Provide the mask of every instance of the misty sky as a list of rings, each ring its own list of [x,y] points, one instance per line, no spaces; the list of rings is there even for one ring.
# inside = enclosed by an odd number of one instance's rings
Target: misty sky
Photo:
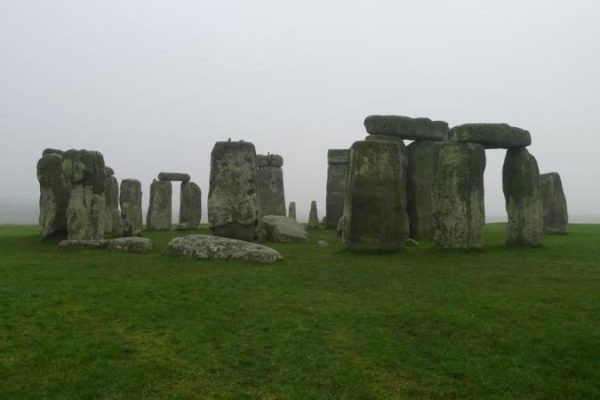
[[[283,155],[286,201],[296,200],[300,219],[307,217],[310,200],[317,199],[321,217],[324,211],[328,148],[346,148],[366,135],[362,122],[368,114],[395,114],[444,120],[454,125],[470,122],[505,122],[531,131],[533,142],[530,148],[543,172],[558,171],[562,176],[571,216],[600,216],[600,128],[600,0],[553,0],[275,1],[214,1],[84,0],[62,1],[0,0],[0,222],[36,222],[39,188],[34,169],[44,147],[99,149],[118,177],[141,179],[147,205],[149,183],[161,171],[188,172],[202,188],[205,223],[210,154],[214,141],[243,139],[254,143],[258,153],[277,153]],[[487,151],[486,186],[486,211],[489,217],[506,215],[501,187],[502,149]]]

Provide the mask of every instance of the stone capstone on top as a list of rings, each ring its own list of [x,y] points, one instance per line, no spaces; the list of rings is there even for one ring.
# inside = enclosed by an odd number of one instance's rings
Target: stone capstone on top
[[[504,123],[470,123],[451,128],[449,132],[449,140],[457,142],[464,142],[477,143],[483,145],[486,149],[521,147],[528,146],[531,144],[531,136],[529,132],[523,129],[511,126]]]
[[[277,167],[282,167],[283,165],[283,158],[281,155],[273,154],[268,154],[266,155],[257,155],[256,157],[257,168],[268,166]]]
[[[174,181],[189,182],[191,178],[189,174],[185,173],[165,172],[160,172],[158,175],[158,179],[161,181]]]
[[[408,140],[429,140],[442,141],[447,139],[448,125],[445,121],[433,121],[428,118],[412,118],[404,116],[390,115],[370,115],[364,119],[364,125],[368,133],[372,135],[381,135],[394,136]]]
[[[182,257],[201,260],[225,260],[248,261],[263,263],[272,263],[283,258],[279,252],[266,246],[250,242],[234,239],[204,235],[189,235],[187,236],[177,237],[171,240],[165,252],[166,255]]]

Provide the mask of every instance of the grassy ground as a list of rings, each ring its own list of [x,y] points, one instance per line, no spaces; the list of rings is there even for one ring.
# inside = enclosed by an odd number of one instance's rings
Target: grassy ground
[[[542,249],[510,249],[503,247],[504,225],[488,225],[487,248],[479,252],[436,252],[427,243],[400,253],[378,255],[345,253],[331,231],[313,231],[308,245],[274,245],[286,259],[273,265],[181,260],[160,255],[173,233],[149,234],[157,249],[150,255],[125,254],[103,250],[60,252],[55,242],[41,243],[34,227],[0,227],[0,399],[247,399],[432,399],[591,399],[600,398],[600,225],[572,225],[568,236],[550,236]],[[327,239],[332,246],[321,249],[315,241]]]

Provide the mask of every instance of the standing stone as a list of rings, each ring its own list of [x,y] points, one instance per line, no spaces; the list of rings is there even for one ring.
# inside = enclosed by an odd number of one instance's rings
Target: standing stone
[[[63,172],[72,186],[66,213],[67,217],[68,240],[96,240],[103,239],[106,215],[105,196],[106,174],[104,160],[102,154],[96,151],[80,150],[68,150],[63,157]]]
[[[433,240],[435,247],[443,249],[477,249],[482,247],[484,242],[484,231],[485,219],[483,174],[486,162],[484,146],[472,143],[442,142],[434,145],[434,233]]]
[[[182,182],[180,192],[180,203],[179,224],[184,225],[191,229],[195,229],[199,226],[201,219],[202,200],[201,199],[201,189],[195,182]]]
[[[111,173],[113,170],[106,166],[106,171],[107,175],[105,185],[105,229],[105,234],[109,234],[113,236],[120,236],[122,232],[121,214],[119,210],[119,185],[117,179]]]
[[[343,213],[344,203],[344,195],[348,172],[350,150],[345,149],[328,149],[328,169],[326,193],[326,228],[336,228],[337,222]]]
[[[537,161],[524,146],[507,149],[503,167],[503,190],[506,202],[506,208],[508,216],[507,233],[507,244],[514,246],[541,246],[543,241],[543,213],[540,186],[540,176]]]
[[[150,202],[146,220],[148,229],[153,231],[160,230],[170,230],[172,222],[172,185],[170,181],[162,181],[154,179],[150,188]]]
[[[296,203],[293,201],[289,203],[288,215],[288,219],[289,218],[295,221],[297,220],[296,215]]]
[[[268,155],[257,155],[256,158],[257,167],[256,196],[258,207],[258,218],[268,215],[278,215],[285,216],[285,199],[283,175],[282,169],[283,159],[280,155],[270,154]]]
[[[434,145],[439,142],[429,141],[415,141],[407,147],[408,156],[407,197],[407,204],[410,226],[410,237],[419,240],[431,240],[433,236],[433,219],[434,207],[433,203],[434,167]]]
[[[543,214],[544,232],[550,234],[567,234],[568,212],[566,198],[564,193],[560,175],[555,172],[540,175],[540,186],[543,209]]]
[[[406,211],[406,198],[405,163],[403,159],[399,144],[391,141],[359,141],[352,144],[347,187],[345,192],[343,234],[343,241],[347,249],[374,250],[393,250],[402,248],[408,236],[408,219]]]
[[[208,200],[208,214],[210,230],[214,235],[249,241],[254,240],[254,233],[257,222],[256,183],[256,154],[254,145],[249,142],[228,142],[216,142],[211,154],[211,161],[210,182]]]
[[[123,234],[125,236],[137,236],[141,234],[143,228],[142,213],[142,193],[140,181],[135,179],[125,179],[121,181],[119,204],[120,202]]]
[[[319,227],[319,223],[317,207],[317,202],[313,200],[311,203],[310,207],[308,224],[308,228],[317,228]]]
[[[54,235],[66,234],[68,230],[66,212],[70,195],[70,184],[66,178],[62,170],[63,160],[62,154],[48,151],[53,149],[46,149],[42,157],[37,164],[37,177],[40,184],[40,194],[39,205],[40,209],[39,218],[39,225],[42,237],[45,238]]]

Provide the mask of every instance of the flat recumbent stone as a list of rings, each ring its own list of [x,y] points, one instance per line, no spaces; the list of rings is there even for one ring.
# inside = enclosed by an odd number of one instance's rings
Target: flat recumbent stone
[[[486,149],[521,147],[529,146],[531,143],[531,137],[529,132],[523,129],[517,128],[504,123],[470,123],[451,128],[449,132],[449,140],[457,142],[464,142],[477,143],[483,145]]]

